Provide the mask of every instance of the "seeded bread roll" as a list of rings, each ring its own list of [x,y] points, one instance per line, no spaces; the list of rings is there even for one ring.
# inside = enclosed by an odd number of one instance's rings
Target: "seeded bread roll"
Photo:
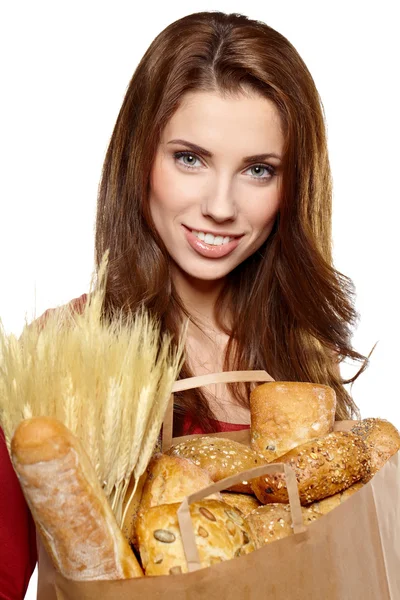
[[[223,502],[216,500],[203,500],[190,505],[190,509],[201,566],[205,567],[246,554],[254,550],[254,545],[248,528],[240,512]],[[177,513],[180,503],[152,507],[138,516],[137,531],[141,560],[146,575],[159,575],[184,573],[188,571],[178,522]]]
[[[278,458],[297,446],[317,437],[321,437],[333,431],[336,408],[336,395],[334,390],[326,385],[304,382],[286,382],[278,381],[265,383],[256,387],[251,393],[250,398],[251,430],[251,446],[254,450],[263,455],[268,462],[276,462]]]
[[[216,482],[221,480],[228,476],[236,474],[251,468],[265,464],[265,459],[250,448],[240,443],[226,438],[208,437],[199,437],[197,438],[182,442],[170,448],[168,452],[171,456],[178,456],[189,458],[197,465],[208,472],[212,480]],[[248,481],[244,481],[228,489],[235,492],[253,494],[253,492]]]
[[[248,494],[228,492],[222,492],[221,496],[223,501],[233,507],[237,509],[245,516],[246,516],[262,504],[253,496]]]
[[[311,508],[322,515],[326,514],[344,502],[348,498],[356,492],[363,487],[363,483],[358,482],[354,484],[350,487],[343,491],[321,500],[313,503],[307,507]]]
[[[245,522],[248,526],[256,549],[257,549],[269,543],[287,536],[293,534],[293,529],[290,508],[288,504],[273,503],[268,505],[261,506],[254,510],[245,518]],[[304,524],[308,525],[310,522],[314,521],[322,516],[321,514],[311,508],[305,507],[301,507]]]
[[[362,481],[366,482],[370,480],[376,473],[389,459],[393,455],[400,449],[400,435],[396,427],[386,420],[377,418],[367,418],[356,424],[350,431],[361,437],[369,449],[371,457],[371,473]]]
[[[336,431],[322,438],[308,442],[295,448],[279,458],[279,462],[286,463],[294,469],[298,484],[301,504],[306,505],[344,490],[363,478],[369,473],[370,465],[369,452],[363,440],[353,433]],[[280,502],[287,503],[288,497],[284,473],[276,473],[272,475],[266,475],[253,479],[251,483],[256,496],[263,504]]]
[[[26,499],[46,548],[57,570],[68,579],[78,580],[124,579],[144,575],[118,525],[88,457],[78,439],[58,419],[39,417],[23,421],[18,427],[11,442],[11,458]]]

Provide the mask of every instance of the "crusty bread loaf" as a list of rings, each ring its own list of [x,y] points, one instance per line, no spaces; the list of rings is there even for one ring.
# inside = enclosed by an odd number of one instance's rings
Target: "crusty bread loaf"
[[[251,468],[265,464],[265,459],[255,451],[241,443],[225,438],[201,436],[190,440],[181,442],[171,447],[168,451],[168,455],[190,458],[194,463],[207,471],[214,482],[219,481],[227,477],[241,472]],[[248,481],[244,481],[229,488],[230,491],[253,494],[253,492]]]
[[[350,431],[361,437],[368,447],[371,455],[371,472],[362,480],[365,482],[372,478],[375,474],[389,459],[393,455],[400,449],[400,435],[396,427],[386,420],[377,418],[367,418],[356,424]]]
[[[233,507],[237,509],[245,516],[249,514],[252,511],[259,507],[262,504],[252,495],[242,493],[226,492],[222,492],[221,496],[223,501]]]
[[[273,462],[293,448],[315,438],[323,436],[333,431],[336,407],[336,395],[334,390],[326,385],[304,382],[286,382],[278,381],[265,383],[256,387],[251,393],[250,398],[251,430],[251,447],[265,457],[268,462]]]
[[[11,443],[11,455],[13,464],[25,496],[48,553],[58,571],[67,578],[78,580],[109,579],[122,579],[143,576],[142,571],[118,525],[88,457],[78,439],[60,422],[52,418],[38,417],[23,421],[16,430]]]
[[[293,534],[293,529],[290,508],[288,504],[273,503],[261,506],[254,510],[245,518],[245,522],[248,526],[256,549],[260,548],[266,544],[287,536]],[[321,514],[309,507],[301,507],[304,525],[307,525],[322,516]]]
[[[336,431],[316,440],[308,442],[293,449],[279,458],[279,462],[287,464],[294,469],[298,484],[301,504],[306,505],[344,490],[360,480],[369,473],[370,465],[369,452],[363,440],[353,433]],[[287,503],[288,497],[284,473],[276,473],[272,475],[266,475],[252,480],[251,484],[256,496],[263,504],[280,502]]]
[[[196,543],[202,567],[207,567],[219,562],[231,559],[253,551],[254,547],[249,530],[244,521],[240,512],[223,502],[216,500],[202,500],[189,506],[194,529]],[[184,573],[188,571],[182,541],[177,515],[180,503],[152,507],[138,516],[137,531],[141,559],[146,575],[160,575]]]
[[[344,502],[348,498],[356,492],[363,487],[364,484],[360,482],[354,484],[350,487],[343,491],[321,500],[313,503],[307,507],[311,508],[322,515],[326,514]]]
[[[152,458],[147,468],[147,478],[143,490],[140,506],[140,512],[144,511],[154,506],[182,502],[185,497],[195,492],[212,485],[213,481],[208,472],[197,465],[190,459],[177,456],[172,456],[160,453],[156,453]],[[208,496],[212,499],[222,500],[221,494],[218,493]]]

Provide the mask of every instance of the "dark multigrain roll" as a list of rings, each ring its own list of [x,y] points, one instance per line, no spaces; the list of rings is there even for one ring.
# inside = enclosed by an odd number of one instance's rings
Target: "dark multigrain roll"
[[[400,449],[400,436],[399,432],[393,424],[386,420],[377,418],[368,418],[358,422],[351,430],[355,434],[361,437],[369,449],[371,457],[371,468],[370,473],[362,480],[365,482],[372,478],[375,474],[389,459],[393,455]]]
[[[294,469],[298,485],[301,504],[306,505],[337,493],[346,489],[369,474],[370,470],[370,461],[368,448],[360,437],[350,432],[334,432],[325,436],[298,446],[279,458],[279,462],[285,463]],[[285,477],[283,473],[276,473],[271,475],[266,475],[253,479],[251,484],[256,496],[263,504],[280,502],[287,503],[288,499]]]
[[[357,482],[350,487],[343,491],[328,497],[319,501],[314,502],[308,506],[310,508],[322,515],[326,514],[341,504],[347,499],[363,487],[364,484],[360,482]]]
[[[287,536],[294,533],[290,508],[288,504],[273,503],[261,506],[253,511],[245,517],[245,521],[250,530],[255,547],[257,549],[269,543]],[[303,524],[308,525],[323,515],[308,507],[302,507]]]

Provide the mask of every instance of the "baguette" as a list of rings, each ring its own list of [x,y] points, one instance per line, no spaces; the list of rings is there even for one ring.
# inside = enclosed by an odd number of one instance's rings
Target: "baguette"
[[[23,420],[16,430],[11,443],[11,458],[23,491],[47,551],[58,571],[67,578],[79,581],[109,579],[122,579],[143,576],[142,570],[120,529],[90,461],[79,440],[58,420],[46,416]]]

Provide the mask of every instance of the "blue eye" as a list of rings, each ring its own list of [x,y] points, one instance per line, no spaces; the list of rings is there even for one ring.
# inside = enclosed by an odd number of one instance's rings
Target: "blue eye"
[[[268,180],[272,178],[276,173],[275,169],[270,165],[260,164],[256,165],[254,165],[248,169],[263,169],[268,172],[268,177],[260,177],[256,176],[256,177],[252,175],[251,177],[254,179],[264,180]]]
[[[190,157],[196,159],[194,160],[199,160],[199,158],[193,153],[189,151],[180,151],[175,153],[174,152],[174,157],[177,161],[178,160],[183,157]],[[190,169],[195,167],[192,166],[184,163],[185,162],[180,162],[181,165],[186,168]]]
[[[195,153],[188,151],[179,151],[174,153],[174,159],[179,162],[179,164],[185,168],[190,170],[194,170],[198,168],[198,166],[192,164],[197,161],[201,162],[199,157]],[[263,169],[269,174],[265,177],[251,175],[252,180],[257,180],[263,182],[263,183],[272,179],[276,174],[275,168],[270,165],[264,164],[257,164],[247,168],[247,170],[254,169]],[[189,158],[194,159],[191,164],[188,164],[179,160],[182,158]]]

